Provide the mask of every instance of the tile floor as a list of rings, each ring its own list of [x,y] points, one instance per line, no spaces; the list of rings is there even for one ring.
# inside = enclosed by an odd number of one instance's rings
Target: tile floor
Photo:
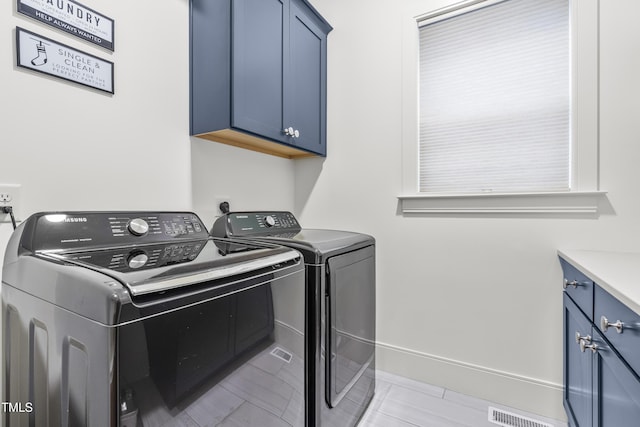
[[[567,427],[567,423],[531,414],[448,390],[390,374],[385,372],[377,371],[376,395],[358,427],[495,427],[499,425],[488,421],[488,406],[494,407],[558,427]]]

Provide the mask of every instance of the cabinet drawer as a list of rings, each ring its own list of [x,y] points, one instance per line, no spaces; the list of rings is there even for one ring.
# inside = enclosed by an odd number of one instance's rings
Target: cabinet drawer
[[[564,259],[560,258],[560,262],[563,270],[563,279],[565,291],[591,321],[593,319],[593,294],[594,282],[570,264]]]
[[[612,344],[615,349],[625,360],[638,375],[640,375],[640,316],[626,306],[599,286],[595,286],[594,313],[594,323],[603,335]],[[603,323],[603,317],[607,319],[609,326]],[[618,330],[615,325],[619,325]]]

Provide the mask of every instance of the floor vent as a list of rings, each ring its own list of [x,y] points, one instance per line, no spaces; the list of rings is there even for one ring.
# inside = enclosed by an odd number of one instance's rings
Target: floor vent
[[[516,414],[512,413],[492,407],[489,407],[489,421],[495,424],[505,427],[554,427],[553,425]]]
[[[278,347],[277,347],[271,351],[271,354],[288,363],[292,360],[292,355],[286,351]]]

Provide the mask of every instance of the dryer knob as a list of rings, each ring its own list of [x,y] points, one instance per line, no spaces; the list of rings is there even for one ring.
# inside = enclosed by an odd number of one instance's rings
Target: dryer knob
[[[136,236],[141,236],[145,234],[149,231],[149,226],[147,222],[143,219],[139,218],[135,218],[130,221],[127,226],[128,231],[132,234]]]
[[[146,264],[148,260],[148,256],[143,252],[136,251],[131,254],[128,258],[127,262],[128,266],[132,269],[136,269],[142,267]]]
[[[264,221],[267,227],[273,227],[275,224],[276,223],[274,217],[269,215],[264,218]]]

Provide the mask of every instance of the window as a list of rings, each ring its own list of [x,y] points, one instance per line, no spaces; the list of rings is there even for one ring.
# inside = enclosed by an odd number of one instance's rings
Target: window
[[[403,213],[464,212],[478,213],[509,212],[597,213],[599,191],[597,187],[598,115],[597,50],[597,0],[469,0],[420,15],[413,12],[411,28],[405,28],[403,61],[405,71],[403,118],[403,184],[405,195],[399,197]],[[429,2],[417,0],[412,3],[414,8]],[[409,73],[414,68],[417,78]]]
[[[484,8],[420,26],[420,191],[430,193],[456,193],[551,191],[569,191],[570,141],[570,75],[569,0],[508,0]]]

